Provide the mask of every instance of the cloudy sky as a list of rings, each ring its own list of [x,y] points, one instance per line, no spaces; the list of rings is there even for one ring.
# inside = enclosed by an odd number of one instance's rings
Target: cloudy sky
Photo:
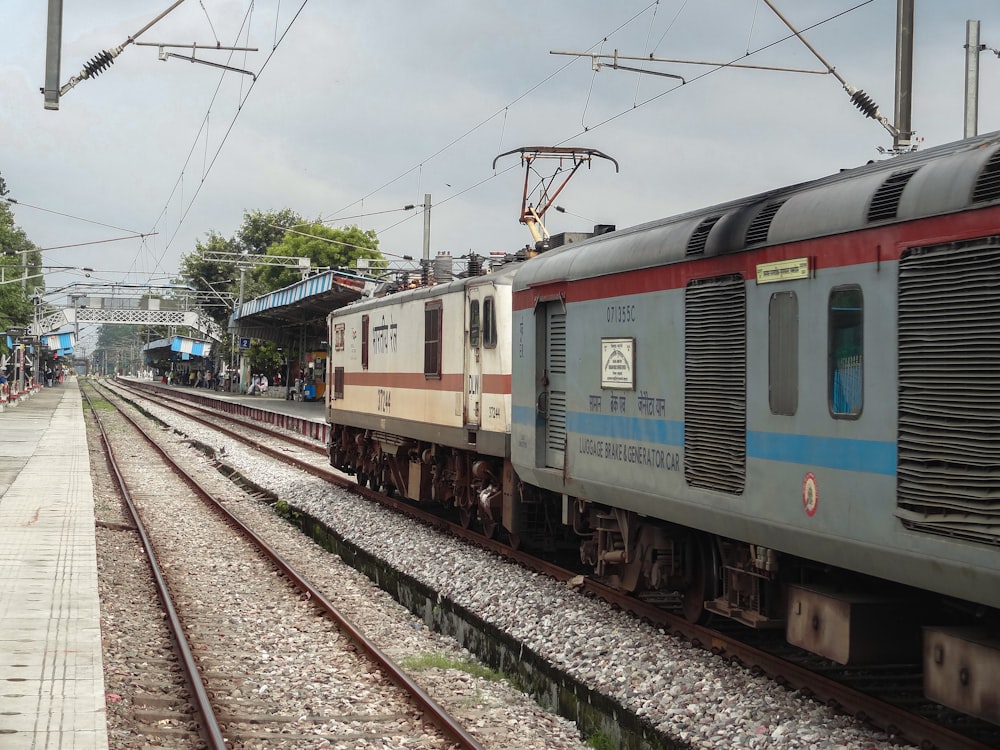
[[[158,284],[176,273],[180,259],[212,230],[231,237],[247,210],[292,208],[306,217],[376,230],[389,256],[422,253],[423,221],[419,210],[399,210],[431,194],[431,254],[518,250],[531,238],[517,220],[524,174],[516,155],[492,164],[496,155],[524,146],[574,146],[598,149],[618,160],[620,171],[601,159],[577,174],[557,201],[566,211],[546,216],[549,231],[586,231],[593,223],[634,224],[827,174],[874,159],[892,140],[881,125],[857,113],[835,76],[657,63],[630,63],[687,80],[592,67],[591,59],[552,55],[553,50],[815,69],[824,67],[761,0],[507,0],[496,2],[283,0],[187,0],[137,39],[141,42],[258,47],[257,53],[198,51],[199,58],[252,71],[252,77],[178,59],[160,61],[157,46],[128,45],[108,70],[65,93],[58,112],[43,109],[47,4],[38,0],[5,0],[0,7],[0,165],[19,223],[50,265],[92,266],[94,280]],[[1000,4],[993,0],[916,0],[913,123],[922,149],[962,138],[966,20],[981,20],[983,44],[1000,48]],[[893,115],[896,0],[772,0],[849,83],[868,92],[891,120]],[[64,84],[101,50],[117,48],[175,0],[65,0],[60,79]],[[1000,129],[1000,60],[992,50],[981,53],[980,132]],[[557,164],[545,160],[529,185],[551,175]],[[79,277],[53,274],[49,288]]]

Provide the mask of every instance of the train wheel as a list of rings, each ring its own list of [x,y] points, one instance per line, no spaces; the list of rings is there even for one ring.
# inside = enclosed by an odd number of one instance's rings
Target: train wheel
[[[710,613],[704,607],[705,601],[718,597],[719,583],[719,559],[712,539],[704,535],[699,535],[691,540],[692,553],[691,569],[687,586],[683,593],[682,609],[685,619],[694,623],[704,623],[708,618]]]
[[[459,507],[459,518],[462,528],[469,529],[475,516],[472,508],[466,507]]]
[[[486,538],[491,539],[493,538],[497,528],[497,524],[495,520],[491,519],[482,519],[482,526],[483,534]]]

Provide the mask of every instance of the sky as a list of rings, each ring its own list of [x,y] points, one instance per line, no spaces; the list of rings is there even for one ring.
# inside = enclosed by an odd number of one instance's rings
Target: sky
[[[47,4],[38,0],[4,0],[0,5],[0,172],[7,184],[16,222],[42,251],[45,266],[92,267],[89,282],[161,284],[176,276],[181,259],[212,231],[231,238],[247,211],[292,209],[308,219],[375,230],[386,257],[422,256],[425,195],[430,195],[430,255],[516,251],[532,239],[518,219],[525,174],[518,155],[496,156],[527,145],[595,148],[618,162],[595,159],[575,175],[555,201],[566,210],[545,215],[549,232],[588,231],[598,222],[625,227],[837,172],[883,156],[893,139],[879,123],[858,113],[835,76],[642,61],[625,63],[685,79],[603,68],[595,72],[590,54],[639,56],[821,70],[827,69],[762,0],[513,0],[468,2],[377,0],[350,3],[333,0],[185,0],[135,41],[190,46],[164,50],[189,56],[194,42],[198,58],[250,71],[255,77],[178,59],[159,60],[159,47],[127,44],[109,68],[63,93],[57,112],[43,109]],[[1000,129],[1000,4],[993,0],[916,0],[912,123],[919,149],[963,138],[966,20],[981,20],[979,133]],[[870,94],[891,122],[894,109],[896,0],[771,0],[847,83]],[[65,84],[102,50],[116,48],[173,5],[176,0],[64,0],[60,82]],[[553,176],[559,162],[538,159],[528,187]],[[49,289],[84,280],[80,271],[50,271]],[[257,47],[256,53],[203,49],[215,45]]]

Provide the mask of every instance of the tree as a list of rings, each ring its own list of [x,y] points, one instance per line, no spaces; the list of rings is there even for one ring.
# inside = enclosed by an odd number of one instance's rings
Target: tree
[[[225,330],[233,308],[225,302],[229,294],[234,299],[238,296],[239,278],[240,273],[234,257],[233,261],[215,261],[206,259],[207,253],[236,254],[236,240],[226,239],[213,230],[208,234],[206,242],[197,242],[195,252],[182,256],[179,281],[197,291],[204,293],[202,297],[210,302],[204,311]]]
[[[286,232],[279,243],[271,247],[268,254],[287,257],[304,257],[310,259],[312,268],[327,269],[356,269],[358,259],[365,258],[378,261],[383,258],[378,249],[378,239],[373,229],[365,231],[356,226],[332,228],[319,223],[298,226],[294,231]],[[275,266],[259,266],[255,276],[270,290],[281,288],[299,280],[300,274],[294,269]]]
[[[107,374],[119,371],[133,371],[141,365],[141,350],[146,342],[142,334],[143,326],[137,325],[115,325],[102,325],[98,332],[97,344],[91,354],[93,361],[102,363],[101,371]]]
[[[239,299],[241,275],[243,277],[243,300],[251,299],[278,287],[269,287],[254,274],[252,263],[244,265],[239,262],[239,255],[254,256],[266,254],[269,248],[282,240],[285,233],[280,227],[302,224],[301,216],[289,208],[278,211],[248,211],[244,213],[243,223],[232,238],[227,239],[214,230],[208,233],[206,243],[198,242],[195,251],[183,257],[180,272],[181,281],[195,289],[207,292],[210,297],[212,293],[229,293]],[[230,311],[215,308],[209,313],[220,325],[227,326]],[[232,256],[232,261],[209,261],[205,257],[208,253],[219,253]]]
[[[12,326],[25,327],[32,321],[33,307],[29,296],[44,285],[41,279],[41,255],[22,229],[16,226],[12,211],[6,203],[0,203],[0,329],[5,331]],[[0,185],[5,193],[5,185]],[[5,337],[0,344],[5,345]]]
[[[279,372],[283,361],[282,356],[277,350],[277,346],[273,341],[259,340],[254,340],[246,353],[247,361],[251,374],[257,374],[262,373],[268,376],[269,381],[273,380],[274,373]]]
[[[283,228],[302,225],[304,220],[298,213],[286,208],[278,211],[263,212],[258,210],[245,212],[242,225],[237,231],[233,241],[235,251],[251,254],[264,254],[274,245],[282,241],[285,233]]]

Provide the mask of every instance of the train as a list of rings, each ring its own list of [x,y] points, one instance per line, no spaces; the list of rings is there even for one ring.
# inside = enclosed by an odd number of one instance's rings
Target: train
[[[531,247],[492,267],[478,262],[456,277],[366,298],[330,313],[326,406],[330,463],[364,483],[413,500],[453,508],[464,522],[520,548],[575,549],[597,577],[629,592],[672,601],[689,620],[724,616],[754,628],[784,628],[788,642],[842,664],[922,657],[928,697],[967,713],[1000,724],[1000,216],[1000,132],[849,168],[827,177],[548,248]]]

